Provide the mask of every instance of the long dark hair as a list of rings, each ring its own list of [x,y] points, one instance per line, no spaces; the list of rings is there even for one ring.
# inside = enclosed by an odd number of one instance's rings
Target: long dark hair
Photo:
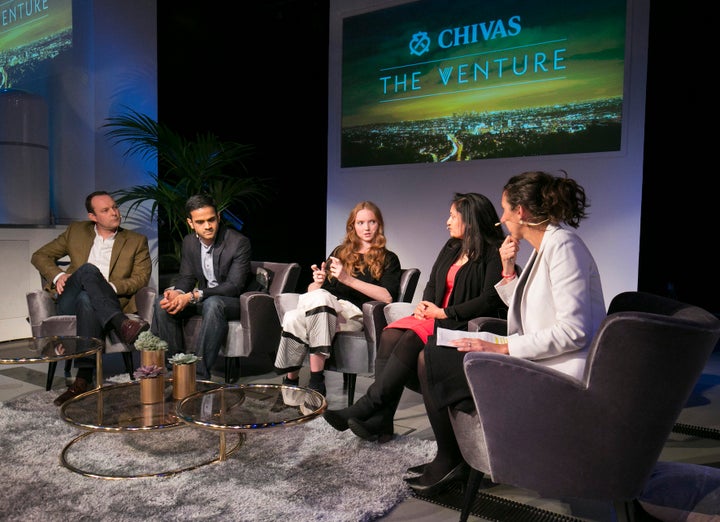
[[[477,259],[483,256],[486,248],[498,248],[504,239],[502,230],[494,225],[500,221],[496,209],[490,200],[484,195],[477,193],[456,193],[451,203],[455,206],[456,211],[460,214],[465,225],[465,231],[462,241],[462,251],[467,254],[469,259]]]

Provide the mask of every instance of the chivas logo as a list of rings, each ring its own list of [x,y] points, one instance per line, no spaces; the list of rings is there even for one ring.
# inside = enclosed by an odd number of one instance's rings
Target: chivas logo
[[[480,42],[518,35],[522,31],[520,15],[516,15],[505,20],[499,19],[453,28],[444,29],[439,32],[437,38],[437,47],[444,49],[468,45]],[[410,54],[416,56],[422,56],[430,51],[431,39],[427,32],[422,31],[414,33],[409,43]]]

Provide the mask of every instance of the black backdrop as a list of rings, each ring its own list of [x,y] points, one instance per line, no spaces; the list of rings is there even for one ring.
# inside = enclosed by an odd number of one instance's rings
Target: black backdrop
[[[303,268],[298,290],[303,290],[310,279],[309,265],[325,259],[327,124],[327,83],[329,0],[262,0],[238,3],[232,10],[238,15],[198,7],[196,2],[158,2],[159,119],[191,137],[197,132],[212,132],[223,138],[256,145],[256,152],[247,165],[252,175],[270,178],[275,186],[272,202],[263,206],[263,210],[244,217],[246,234],[252,239],[255,260],[298,261]],[[717,276],[709,271],[708,252],[713,238],[704,235],[713,222],[715,200],[705,177],[692,158],[699,153],[693,126],[686,123],[687,82],[668,74],[668,57],[677,40],[668,36],[677,14],[671,4],[651,3],[645,139],[645,154],[638,289],[698,304],[715,313],[720,313]]]

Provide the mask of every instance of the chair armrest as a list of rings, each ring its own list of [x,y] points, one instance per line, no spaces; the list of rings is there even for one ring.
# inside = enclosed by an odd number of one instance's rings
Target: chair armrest
[[[518,448],[522,448],[523,454],[534,456],[532,461],[541,460],[543,465],[531,466],[546,473],[549,466],[562,466],[586,462],[588,442],[579,438],[577,434],[591,434],[598,437],[596,426],[599,412],[588,405],[583,398],[587,391],[584,383],[562,372],[529,360],[485,352],[468,352],[464,358],[464,369],[484,434],[492,470],[513,470],[527,466],[518,463]],[[501,482],[509,477],[493,473],[493,479]]]
[[[30,324],[33,328],[40,325],[44,320],[52,316],[56,315],[56,307],[55,302],[47,291],[43,290],[34,290],[36,291],[26,293],[26,297]]]
[[[137,315],[152,325],[152,323],[154,312],[154,304],[158,293],[152,287],[142,287],[135,293],[135,299],[137,310]]]
[[[500,335],[507,335],[507,321],[504,319],[489,317],[478,317],[470,320],[468,323],[468,331],[475,332],[484,331]]]
[[[369,351],[376,354],[378,344],[382,331],[387,324],[384,313],[384,308],[388,305],[380,301],[369,301],[364,303],[362,307],[363,313],[363,327]]]
[[[274,297],[264,292],[258,291],[249,291],[241,294],[240,299],[242,332],[244,349],[248,351],[248,356],[256,357],[270,365],[274,360],[274,356],[280,340],[281,330],[281,323],[275,305]],[[232,353],[233,347],[227,346],[227,353]]]
[[[272,328],[279,323],[278,315],[275,306],[275,301],[273,297],[266,293],[261,291],[249,291],[241,294],[239,298],[241,310],[240,318],[243,328]]]

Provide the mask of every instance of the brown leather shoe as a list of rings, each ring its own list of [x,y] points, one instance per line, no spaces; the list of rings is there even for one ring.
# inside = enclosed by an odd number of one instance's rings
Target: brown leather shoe
[[[123,320],[119,334],[121,341],[126,344],[130,344],[134,343],[141,332],[146,331],[150,328],[149,323],[143,320],[136,320],[128,318]]]
[[[60,406],[68,400],[87,391],[90,383],[86,380],[82,378],[78,377],[70,387],[62,394],[55,399],[53,403],[57,406]]]

